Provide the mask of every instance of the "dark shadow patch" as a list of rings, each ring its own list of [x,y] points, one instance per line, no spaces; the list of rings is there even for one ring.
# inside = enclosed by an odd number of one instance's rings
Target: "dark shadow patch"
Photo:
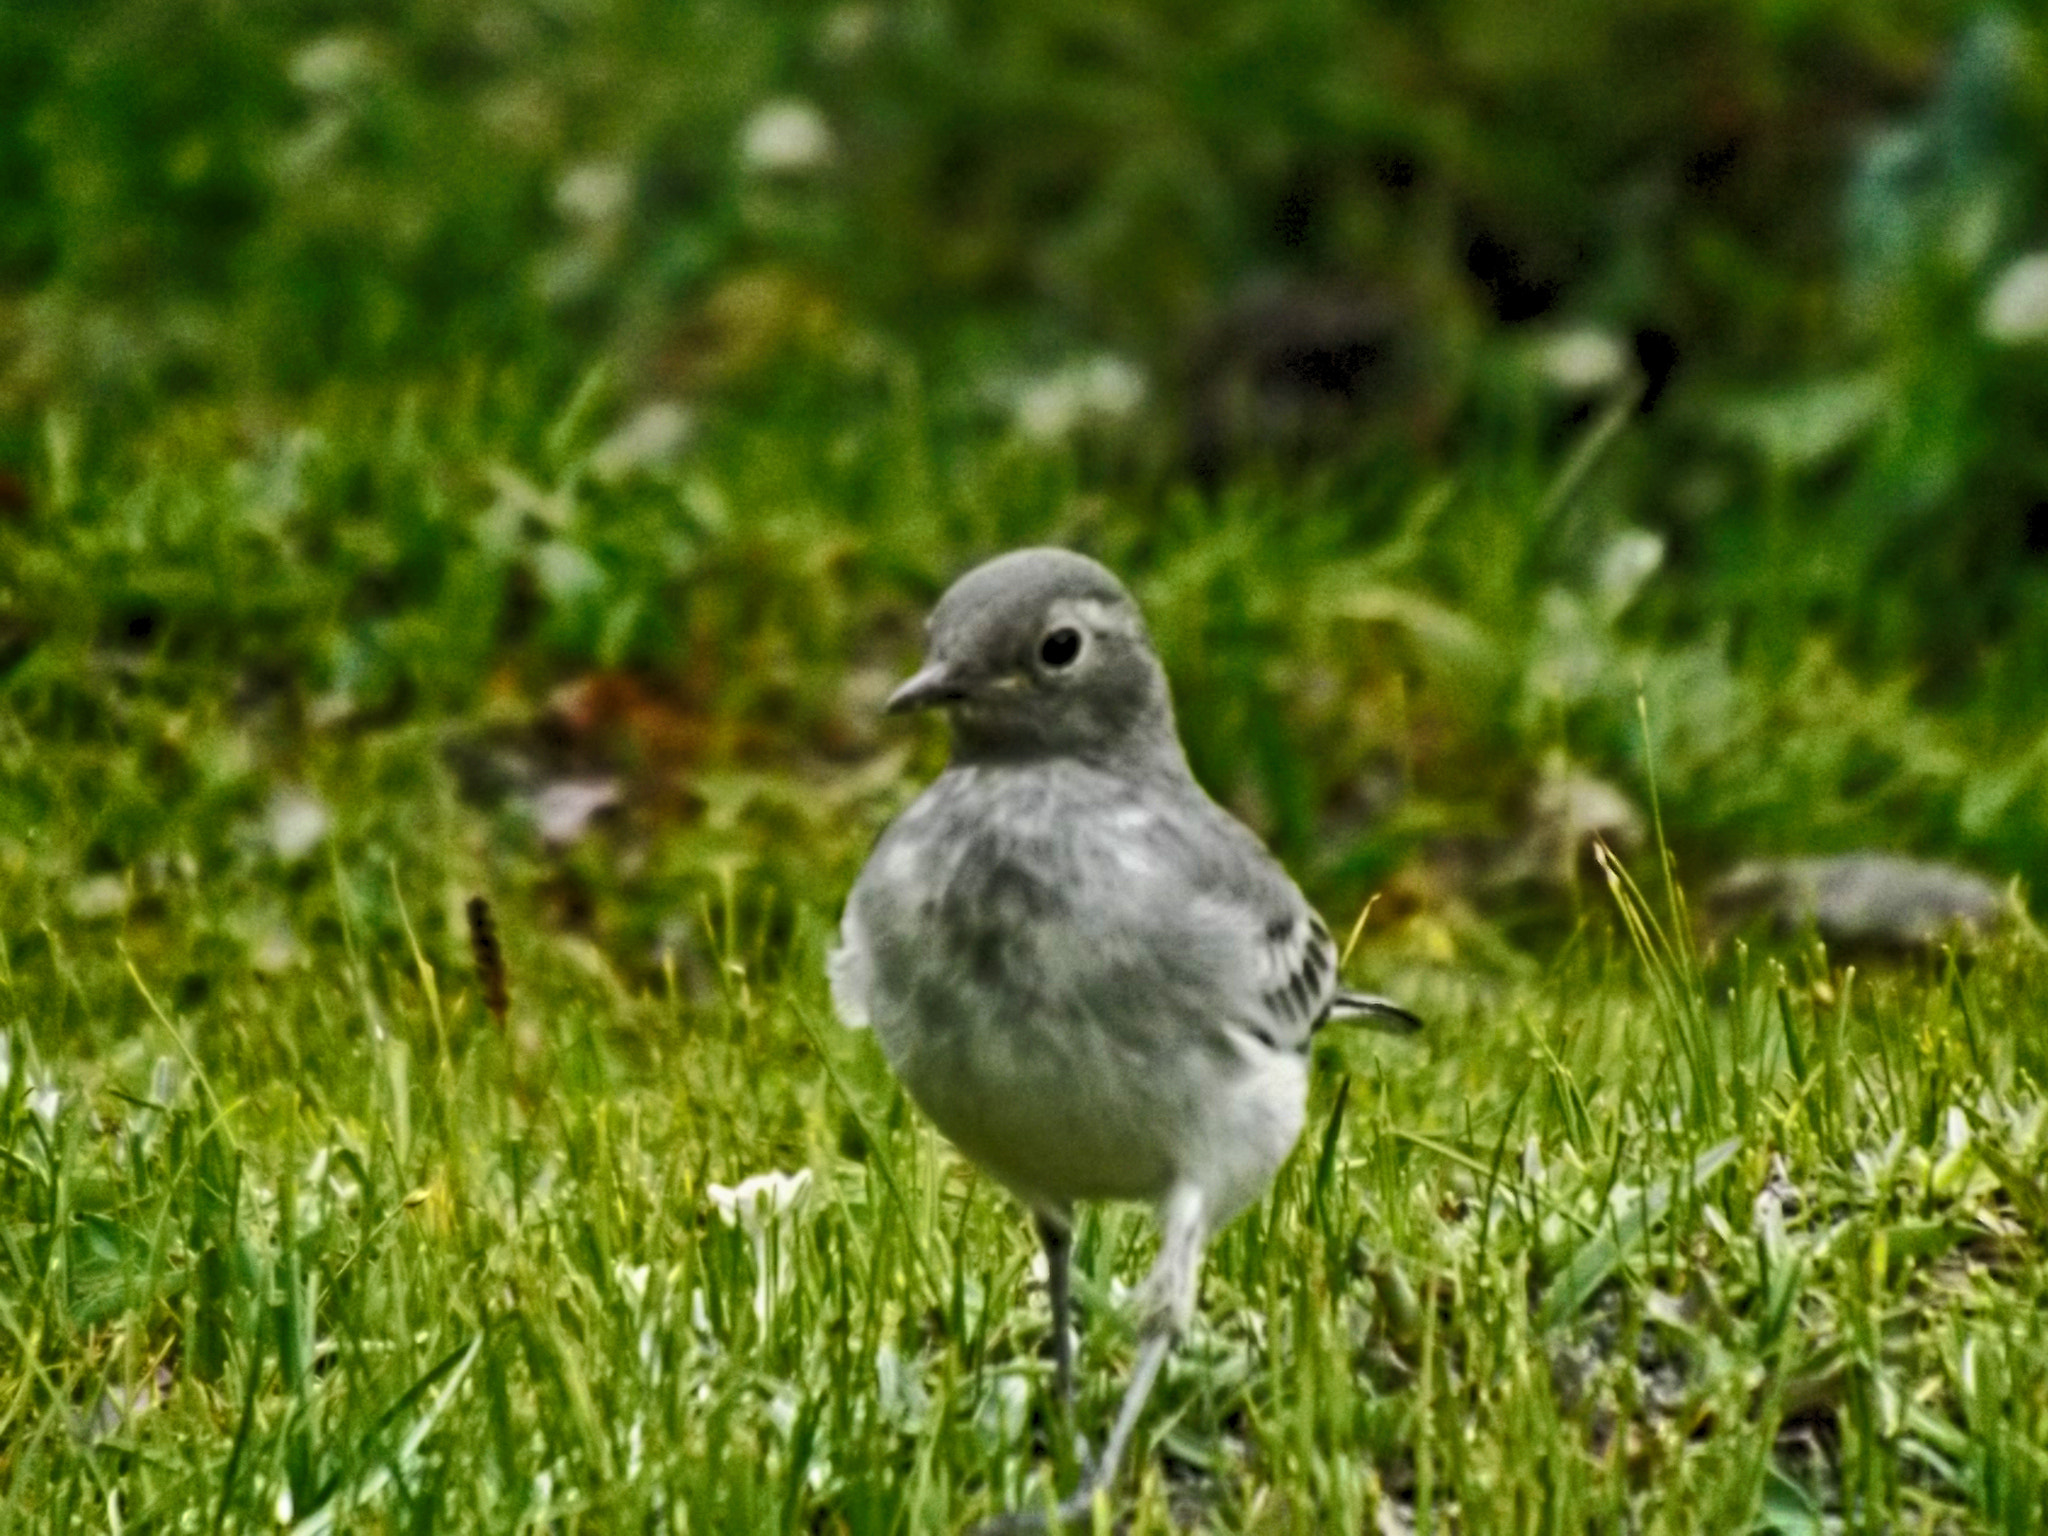
[[[2036,558],[2048,557],[2048,499],[2043,499],[2027,509],[2022,518],[2022,548],[2028,556]]]

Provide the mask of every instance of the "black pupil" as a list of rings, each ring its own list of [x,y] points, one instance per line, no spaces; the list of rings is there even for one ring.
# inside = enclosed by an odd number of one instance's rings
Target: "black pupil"
[[[1057,668],[1069,665],[1078,655],[1081,645],[1081,638],[1077,630],[1070,628],[1060,628],[1047,635],[1041,645],[1041,659],[1046,665]]]

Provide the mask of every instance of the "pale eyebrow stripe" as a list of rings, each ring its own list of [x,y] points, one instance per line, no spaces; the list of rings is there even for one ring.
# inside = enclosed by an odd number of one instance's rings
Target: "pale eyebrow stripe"
[[[1138,633],[1136,617],[1127,607],[1093,598],[1068,599],[1054,605],[1054,616],[1068,616],[1094,630],[1131,635]]]

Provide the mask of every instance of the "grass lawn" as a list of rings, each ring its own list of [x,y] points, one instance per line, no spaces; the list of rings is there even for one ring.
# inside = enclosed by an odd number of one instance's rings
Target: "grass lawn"
[[[829,1019],[818,965],[830,906],[754,897],[743,880],[698,914],[712,963],[703,977],[636,984],[595,951],[503,914],[512,1006],[499,1027],[466,970],[452,903],[467,886],[340,851],[294,877],[332,937],[282,974],[217,964],[204,996],[124,942],[120,923],[45,923],[11,940],[0,982],[12,1023],[4,1136],[8,1506],[50,1527],[611,1528],[925,1530],[1045,1495],[1052,1482],[1033,1241],[1018,1212],[917,1122],[870,1044]],[[1704,973],[1651,937],[1644,952],[1589,933],[1544,970],[1493,985],[1422,967],[1390,973],[1431,1015],[1422,1044],[1325,1039],[1308,1135],[1271,1195],[1215,1244],[1198,1325],[1168,1368],[1130,1514],[1133,1529],[2034,1530],[2048,1493],[2044,1138],[2043,957],[2019,945],[1968,966],[1865,975],[1737,957]],[[1133,1341],[1118,1301],[1145,1266],[1151,1226],[1141,1212],[1105,1211],[1084,1222],[1077,1249],[1086,1421],[1107,1421]],[[776,1168],[810,1175],[786,1205],[719,1202],[719,1188]],[[193,882],[161,899],[196,939],[223,898]]]
[[[1064,1491],[1030,1224],[920,1122],[865,1036],[830,1016],[822,955],[869,842],[944,761],[939,727],[880,718],[937,592],[980,557],[1028,542],[1083,547],[1125,575],[1152,622],[1197,775],[1271,842],[1338,933],[1361,922],[1349,974],[1427,1017],[1416,1040],[1319,1036],[1308,1132],[1268,1197],[1222,1234],[1103,1531],[2040,1532],[2048,1523],[2048,952],[2026,902],[2048,877],[2047,64],[2038,20],[1961,3],[1586,3],[1565,49],[1507,0],[1410,6],[1058,5],[980,16],[950,5],[79,3],[0,13],[0,1529],[942,1532]],[[1696,918],[1738,862],[1863,850],[1959,861],[2009,892],[2006,922],[1973,943],[1872,954]],[[1135,1346],[1125,1296],[1149,1262],[1149,1215],[1109,1209],[1079,1227],[1080,1424],[1100,1443]],[[1603,795],[1611,857],[1543,806]],[[504,993],[472,957],[472,898],[492,910]]]

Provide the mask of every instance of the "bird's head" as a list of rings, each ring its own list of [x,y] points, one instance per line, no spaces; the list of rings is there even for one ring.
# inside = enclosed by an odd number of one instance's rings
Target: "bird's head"
[[[929,619],[926,664],[893,692],[886,706],[891,714],[932,707],[946,709],[953,724],[956,762],[1063,755],[1132,766],[1181,761],[1166,680],[1136,604],[1113,574],[1086,556],[1053,548],[1032,548],[1005,554],[970,571],[949,587]]]

